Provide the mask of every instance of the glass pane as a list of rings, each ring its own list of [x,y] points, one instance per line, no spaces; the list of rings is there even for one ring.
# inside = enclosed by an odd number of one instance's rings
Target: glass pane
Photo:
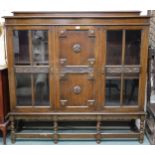
[[[117,80],[113,79],[114,80],[106,80],[106,103],[104,103],[108,106],[119,106],[120,104],[120,90],[121,80]]]
[[[14,52],[14,58],[15,64],[28,64],[30,63],[29,58],[29,50],[28,35],[28,31],[24,30],[16,30],[14,31],[13,32],[13,36]]]
[[[48,74],[34,74],[34,80],[35,96],[35,105],[42,106],[48,106],[49,104],[49,85]]]
[[[124,81],[124,89],[123,94],[124,92],[123,97],[124,101],[122,102],[126,105],[137,105],[138,103],[138,92],[139,80],[137,79],[130,79],[132,80],[127,79],[125,80]]]
[[[125,60],[125,64],[129,65],[132,64],[130,65],[135,64],[140,64],[140,52],[141,36],[141,30],[127,30],[126,33],[126,51]]]
[[[107,31],[107,53],[106,64],[111,65],[119,65],[121,64],[122,54],[122,31],[116,30],[110,30],[112,31]]]
[[[33,58],[33,62],[35,62],[37,64],[47,64],[48,62],[48,31],[44,30],[34,30],[36,31],[32,31],[32,46]]]
[[[23,74],[19,73],[17,74],[16,75],[16,88],[17,104],[19,106],[28,106],[32,105],[32,96],[31,81],[31,74]]]

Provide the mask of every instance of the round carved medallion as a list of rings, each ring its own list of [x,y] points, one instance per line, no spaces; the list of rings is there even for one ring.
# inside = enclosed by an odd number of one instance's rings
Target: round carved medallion
[[[77,86],[74,86],[73,91],[75,94],[80,94],[81,90],[81,87],[79,85],[75,85]]]
[[[81,50],[81,45],[77,43],[75,44],[74,44],[72,48],[75,53],[79,53]]]

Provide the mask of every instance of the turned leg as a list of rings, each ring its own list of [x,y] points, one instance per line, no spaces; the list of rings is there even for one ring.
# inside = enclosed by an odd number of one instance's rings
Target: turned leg
[[[2,128],[3,141],[4,146],[6,143],[6,127],[5,124]]]
[[[14,117],[12,117],[10,118],[11,124],[11,141],[14,145],[15,141],[15,126]]]
[[[58,129],[58,125],[57,121],[54,121],[54,143],[57,144],[58,142],[58,132],[57,134]]]
[[[3,141],[4,146],[6,143],[6,125],[5,124],[1,124],[0,129],[2,131]]]
[[[99,144],[101,143],[101,139],[100,126],[101,122],[99,121],[97,121],[97,125],[96,128],[97,132],[96,139],[96,143]]]
[[[139,140],[140,144],[142,144],[144,140],[144,126],[145,116],[141,116],[140,121],[140,135]]]

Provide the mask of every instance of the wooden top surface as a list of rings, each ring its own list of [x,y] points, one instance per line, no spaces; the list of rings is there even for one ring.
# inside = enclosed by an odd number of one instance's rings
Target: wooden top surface
[[[48,15],[46,16],[51,15],[51,16],[54,15],[61,15],[59,14],[66,16],[66,15],[70,15],[74,16],[75,15],[80,15],[78,14],[83,15],[81,14],[86,15],[90,15],[94,14],[92,15],[102,16],[115,15],[113,14],[118,15],[140,15],[140,11],[14,11],[12,12],[14,16],[26,15],[39,15],[41,14],[45,16]]]
[[[61,25],[109,25],[134,25],[149,26],[149,20],[150,16],[142,16],[140,15],[140,11],[117,11],[97,12],[49,12],[28,12],[24,11],[26,12],[13,12],[13,16],[5,16],[5,26],[38,26]]]

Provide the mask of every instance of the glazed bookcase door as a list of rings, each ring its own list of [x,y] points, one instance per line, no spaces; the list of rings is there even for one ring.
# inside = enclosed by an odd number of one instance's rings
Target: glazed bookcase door
[[[98,90],[97,88],[96,67],[96,45],[97,31],[94,27],[80,26],[63,26],[65,27],[60,27],[57,32],[58,44],[58,57],[59,63],[57,67],[59,68],[59,98],[58,105],[59,109],[61,109],[69,111],[69,110],[84,111],[94,109],[97,107],[97,98],[96,94]]]
[[[104,102],[103,104],[105,109],[108,108],[115,108],[115,110],[120,109],[118,110],[127,109],[136,109],[140,108],[140,99],[141,93],[140,88],[141,88],[143,84],[141,81],[142,76],[141,71],[141,67],[143,66],[142,57],[142,51],[146,49],[142,49],[142,42],[144,39],[142,38],[144,31],[140,28],[131,28],[133,29],[123,28],[116,29],[110,28],[112,29],[107,29],[105,32],[106,40],[105,38],[106,44],[105,42],[106,47],[105,64],[104,68],[105,82],[105,97]]]
[[[49,43],[49,30],[45,29],[36,29],[38,28],[27,29],[21,28],[23,29],[16,29],[12,31],[13,39],[13,54],[14,58],[13,60],[14,68],[15,86],[14,84],[15,90],[15,107],[28,109],[31,108],[32,110],[35,109],[40,108],[40,110],[45,109],[51,108],[52,107],[50,83],[51,75],[49,71],[50,69],[50,63],[49,52],[50,48]]]

